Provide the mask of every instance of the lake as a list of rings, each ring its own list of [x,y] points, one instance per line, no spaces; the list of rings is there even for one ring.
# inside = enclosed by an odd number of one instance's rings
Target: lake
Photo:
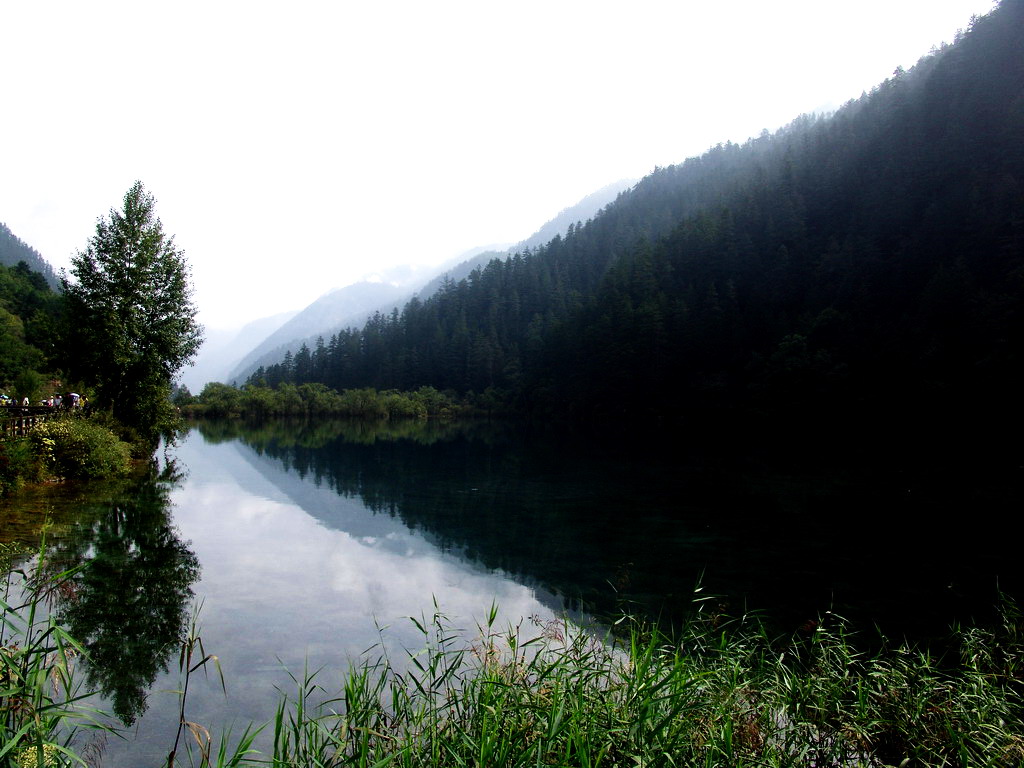
[[[350,661],[384,652],[397,659],[423,642],[410,617],[430,617],[438,608],[471,637],[493,602],[500,608],[499,623],[533,628],[563,614],[592,625],[627,611],[673,623],[691,607],[696,586],[725,612],[759,611],[776,631],[789,632],[828,609],[848,617],[870,643],[876,625],[889,635],[938,639],[953,621],[990,620],[999,588],[1018,595],[1021,573],[1012,523],[1020,513],[1021,467],[1011,456],[995,460],[970,443],[955,454],[936,441],[841,441],[782,439],[776,434],[599,435],[490,423],[313,424],[209,422],[194,428],[151,476],[133,482],[66,490],[20,503],[48,506],[52,520],[51,559],[61,565],[93,560],[56,604],[74,633],[88,641],[94,661],[93,682],[128,723],[125,741],[110,738],[102,748],[104,766],[157,765],[166,757],[176,731],[179,678],[172,646],[196,604],[203,647],[219,658],[227,694],[215,674],[191,679],[187,716],[216,732],[270,719],[278,699],[274,686],[288,691],[307,666],[330,691]]]

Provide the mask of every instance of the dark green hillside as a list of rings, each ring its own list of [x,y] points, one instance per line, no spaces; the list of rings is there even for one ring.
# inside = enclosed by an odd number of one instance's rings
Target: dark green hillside
[[[477,394],[489,388],[518,407],[546,413],[624,417],[683,415],[711,406],[755,412],[789,412],[793,407],[926,408],[966,411],[975,400],[999,407],[1013,404],[1022,385],[1022,305],[1024,279],[1024,0],[1006,0],[990,14],[975,21],[956,43],[934,52],[828,118],[801,118],[783,130],[739,145],[725,144],[685,163],[656,171],[586,224],[538,249],[492,263],[425,301],[412,300],[402,311],[373,317],[362,329],[346,331],[256,375],[271,383],[319,381],[336,388],[414,389],[423,385]]]
[[[40,379],[39,374],[48,370],[47,357],[54,346],[60,297],[52,291],[43,275],[30,269],[24,261],[13,267],[0,266],[0,393],[9,395],[32,396]]]
[[[43,374],[50,371],[50,358],[55,347],[60,313],[60,297],[55,291],[58,283],[51,267],[39,254],[14,235],[6,225],[0,223],[0,393],[21,399],[25,396],[35,399],[43,380]]]
[[[52,267],[39,253],[15,236],[7,226],[0,221],[0,266],[15,267],[22,261],[33,271],[41,274],[51,289],[55,290],[59,289],[59,281]]]
[[[535,379],[588,412],[616,412],[625,403],[661,413],[680,402],[748,403],[766,411],[788,405],[858,404],[870,408],[975,410],[975,403],[1011,407],[1022,387],[1024,267],[1024,4],[1015,0],[976,22],[962,39],[889,80],[829,120],[802,120],[773,136],[765,136],[742,147],[721,147],[697,162],[742,170],[719,202],[682,221],[670,236],[635,249],[614,265],[597,294],[547,345],[545,371]]]

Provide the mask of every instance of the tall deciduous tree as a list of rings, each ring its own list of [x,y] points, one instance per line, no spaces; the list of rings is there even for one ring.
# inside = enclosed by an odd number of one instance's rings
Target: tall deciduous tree
[[[68,311],[69,326],[68,365],[79,380],[95,382],[101,403],[123,422],[137,429],[142,436],[153,441],[169,422],[171,407],[168,400],[175,375],[198,352],[203,332],[196,320],[197,309],[193,302],[189,268],[182,251],[176,249],[173,238],[165,235],[155,211],[155,199],[137,181],[124,196],[123,210],[111,210],[109,218],[100,218],[87,247],[72,259],[71,274],[75,280],[62,276]]]

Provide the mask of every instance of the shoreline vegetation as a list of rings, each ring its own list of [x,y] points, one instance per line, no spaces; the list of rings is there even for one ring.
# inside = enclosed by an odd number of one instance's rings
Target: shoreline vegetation
[[[211,381],[197,397],[182,388],[171,399],[184,415],[218,418],[308,417],[317,416],[381,420],[445,418],[460,416],[501,414],[508,410],[504,394],[489,390],[479,395],[471,393],[461,397],[450,391],[440,391],[427,385],[413,391],[377,390],[369,387],[337,391],[319,383],[306,383],[299,385],[284,383],[273,387],[261,384],[247,384],[240,388]]]
[[[67,411],[32,427],[24,436],[5,435],[0,440],[0,497],[12,494],[27,485],[72,480],[99,480],[123,477],[129,473],[134,461],[142,460],[152,455],[152,445],[107,414],[99,412],[89,414]]]
[[[0,369],[3,403],[38,402],[40,393],[60,394],[69,385],[88,398],[90,414],[48,419],[20,437],[5,432],[0,441],[0,494],[7,494],[28,483],[57,479],[102,479],[128,474],[131,460],[151,456],[161,440],[175,434],[181,422],[170,400],[175,376],[198,352],[203,332],[197,321],[188,263],[156,215],[154,198],[137,180],[124,196],[122,207],[97,220],[95,233],[71,260],[70,272],[61,272],[61,293],[52,292],[43,277],[21,262],[14,270],[0,269],[0,312],[25,326],[15,346],[0,338],[8,352]],[[5,393],[13,384],[14,399]]]
[[[184,425],[182,418],[244,419],[332,417],[376,423],[451,419],[462,417],[501,415],[506,412],[501,396],[491,392],[459,398],[455,394],[424,386],[414,392],[380,391],[367,388],[337,392],[319,384],[266,386],[249,385],[239,388],[212,382],[196,397],[185,389],[177,390],[168,402],[168,410],[177,408],[177,415],[165,414],[160,421],[164,440],[173,440]],[[10,495],[26,485],[69,480],[97,480],[121,477],[130,472],[133,460],[149,459],[155,448],[153,441],[109,412],[91,407],[88,412],[66,410],[31,428],[24,436],[0,435],[0,497]]]
[[[1024,624],[1018,608],[1006,601],[997,627],[955,627],[943,652],[870,637],[871,652],[843,619],[829,613],[787,635],[772,635],[756,616],[728,617],[717,612],[717,601],[698,593],[690,619],[671,635],[624,614],[607,629],[583,629],[563,620],[544,624],[528,620],[504,629],[496,626],[497,606],[491,606],[484,622],[471,632],[462,631],[435,603],[434,615],[411,618],[423,640],[405,659],[393,660],[376,646],[337,680],[325,680],[326,672],[293,674],[294,692],[266,693],[280,698],[271,722],[246,726],[240,734],[211,734],[207,724],[188,720],[188,678],[217,660],[202,644],[196,620],[180,643],[179,679],[180,719],[177,733],[169,733],[167,766],[528,766],[675,766],[679,765],[770,766],[1020,765],[1024,756]],[[26,551],[5,546],[7,580],[0,627],[0,710],[3,714],[0,766],[48,766],[103,763],[92,735],[120,730],[114,718],[98,709],[80,682],[89,651],[43,610],[47,595],[60,587],[68,572],[45,578],[27,566],[10,568]],[[17,605],[6,602],[22,589],[28,598]]]
[[[165,440],[172,440],[184,425],[180,416],[190,418],[245,419],[334,417],[379,423],[496,415],[503,412],[493,394],[461,399],[425,386],[414,392],[378,391],[369,388],[336,392],[320,384],[282,385],[277,388],[249,385],[241,389],[211,382],[199,397],[179,390],[169,404],[178,409],[179,417],[164,416],[161,429]],[[92,407],[88,413],[66,410],[31,428],[24,436],[0,435],[0,497],[14,493],[26,485],[68,480],[101,480],[127,475],[134,460],[145,460],[153,454],[154,444],[110,413]]]

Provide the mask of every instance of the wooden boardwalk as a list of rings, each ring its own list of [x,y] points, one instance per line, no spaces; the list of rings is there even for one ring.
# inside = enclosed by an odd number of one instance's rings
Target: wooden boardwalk
[[[12,406],[0,406],[0,437],[24,436],[33,426],[68,412],[64,409],[46,406]]]

